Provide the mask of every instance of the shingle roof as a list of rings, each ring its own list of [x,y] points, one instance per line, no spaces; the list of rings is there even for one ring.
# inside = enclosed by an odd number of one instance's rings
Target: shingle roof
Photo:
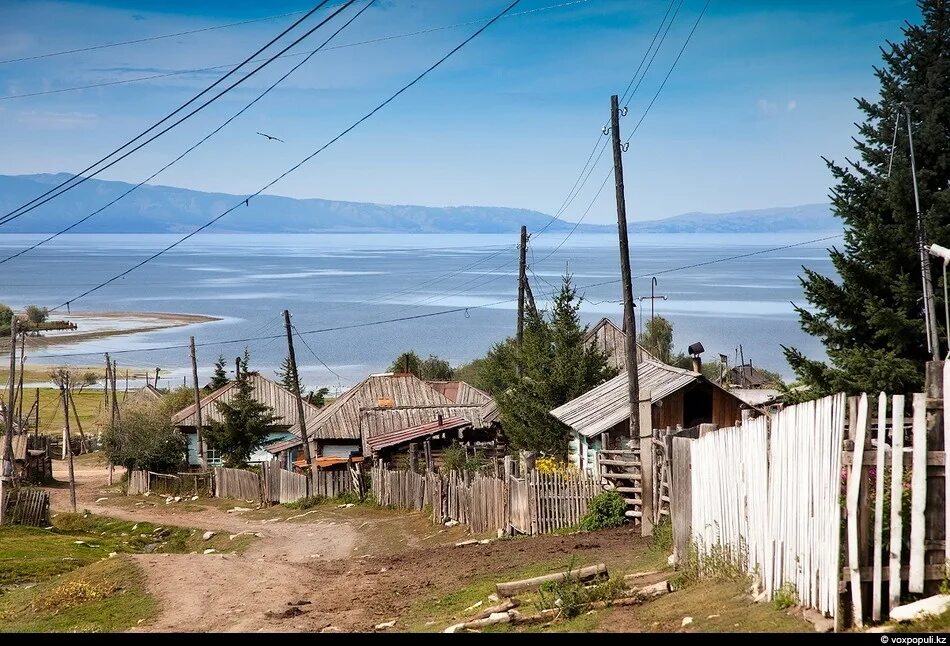
[[[441,425],[438,420],[398,430],[371,438],[366,441],[368,452],[376,451],[416,439],[433,435],[446,431],[456,430],[471,426],[471,422],[460,417],[443,418]]]
[[[578,432],[588,437],[596,436],[628,418],[630,413],[628,379],[625,371],[616,377],[551,411],[552,415]],[[701,374],[687,370],[673,367],[654,360],[646,360],[638,364],[638,379],[641,392],[650,392],[652,402],[656,402],[694,382],[704,378]]]
[[[273,414],[281,419],[281,424],[289,427],[290,433],[299,434],[299,427],[296,396],[275,382],[255,373],[249,373],[248,378],[254,387],[253,397],[258,401],[274,409]],[[237,393],[236,382],[232,381],[216,391],[201,399],[202,425],[208,425],[210,421],[221,422],[223,419],[215,403],[220,402],[230,403]],[[172,416],[172,422],[177,426],[195,426],[197,422],[195,414],[195,405],[192,404]],[[304,415],[309,420],[317,416],[322,410],[304,401]]]

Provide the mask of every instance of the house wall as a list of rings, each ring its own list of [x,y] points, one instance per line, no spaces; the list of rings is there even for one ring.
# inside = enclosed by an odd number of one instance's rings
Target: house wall
[[[742,402],[733,396],[717,388],[713,388],[713,417],[712,422],[721,428],[734,426],[737,420],[741,420],[741,410]]]
[[[655,402],[652,408],[652,420],[653,428],[664,428],[668,427],[673,428],[684,423],[684,416],[683,412],[684,402],[684,394],[682,390],[671,394],[659,402]]]

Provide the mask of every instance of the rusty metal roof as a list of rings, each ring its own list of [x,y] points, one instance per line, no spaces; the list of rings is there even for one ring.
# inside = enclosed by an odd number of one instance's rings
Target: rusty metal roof
[[[616,377],[551,411],[552,415],[578,432],[588,437],[596,436],[628,418],[630,414],[628,379],[625,371]],[[655,403],[697,381],[705,379],[700,373],[670,366],[654,360],[647,360],[638,364],[638,379],[641,392],[651,392],[651,402]]]
[[[254,388],[253,396],[259,402],[271,407],[274,415],[280,418],[280,425],[289,427],[289,431],[299,435],[299,428],[296,396],[285,389],[279,384],[256,373],[251,373],[247,376]],[[206,426],[212,421],[219,422],[224,421],[215,403],[220,402],[231,403],[237,393],[237,383],[232,381],[223,387],[201,399],[202,424]],[[172,421],[176,426],[189,427],[196,427],[195,405],[192,404],[172,416]],[[322,411],[304,400],[303,404],[305,418],[309,421]]]
[[[377,451],[417,439],[434,435],[442,432],[458,430],[472,426],[471,422],[461,417],[443,418],[441,425],[438,420],[406,428],[367,439],[366,443],[368,451]]]
[[[441,406],[405,407],[364,409],[362,412],[361,427],[365,451],[369,442],[373,438],[426,424],[437,422],[439,415],[446,419],[460,418],[466,421],[469,425],[479,428],[487,426],[481,415],[481,407],[474,405],[465,406],[455,405]]]
[[[454,403],[422,380],[409,373],[386,373],[372,375],[343,394],[328,406],[320,410],[316,416],[308,418],[307,425],[308,437],[314,439],[360,439],[362,414],[363,409],[389,408],[430,407],[434,406],[451,407]]]

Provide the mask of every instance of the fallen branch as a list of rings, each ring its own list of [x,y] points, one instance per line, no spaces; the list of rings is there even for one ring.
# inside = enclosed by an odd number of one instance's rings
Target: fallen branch
[[[519,592],[538,589],[543,584],[549,582],[561,582],[569,578],[574,578],[581,581],[607,576],[607,566],[602,563],[597,565],[580,568],[576,570],[563,572],[516,581],[496,584],[496,591],[500,597],[511,597]]]
[[[485,618],[497,613],[506,612],[519,606],[521,602],[517,599],[508,599],[503,602],[493,606],[484,609],[470,619],[472,620],[476,620]]]

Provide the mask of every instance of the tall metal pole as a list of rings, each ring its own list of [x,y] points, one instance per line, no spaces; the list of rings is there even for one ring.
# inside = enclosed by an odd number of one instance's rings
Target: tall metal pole
[[[200,389],[198,379],[197,365],[195,343],[195,339],[193,335],[190,338],[190,352],[194,390],[196,413],[196,424],[197,434],[196,439],[200,465],[203,469],[207,469],[202,433],[203,426],[202,422]]]
[[[13,434],[13,402],[16,379],[16,352],[17,328],[17,319],[15,313],[11,319],[10,363],[7,400],[4,412],[4,422],[5,426],[2,468],[0,472],[0,525],[3,521],[5,512],[5,497],[13,476],[13,448],[12,444]]]
[[[520,351],[522,347],[524,328],[525,302],[525,286],[527,282],[526,272],[527,230],[525,225],[522,225],[520,231],[519,256],[518,306],[517,315],[517,325],[516,342],[519,353],[518,365],[516,367],[518,373],[520,376],[521,368]]]
[[[303,445],[304,458],[308,468],[312,465],[311,455],[307,431],[303,404],[293,343],[292,329],[289,310],[283,310],[288,347],[288,353],[296,399],[300,434]]]
[[[629,383],[630,427],[630,435],[636,446],[640,443],[639,394],[638,372],[636,346],[636,330],[626,215],[622,161],[622,150],[620,136],[618,97],[614,94],[611,98],[611,134],[612,138],[620,255],[624,309],[626,369]]]
[[[906,115],[915,203],[918,240],[918,248],[921,266],[925,321],[928,351],[932,356],[933,361],[940,361],[939,343],[934,306],[934,297],[929,256],[926,243],[926,233],[920,204],[916,173],[915,156],[913,142],[910,106],[905,102],[903,105]]]

